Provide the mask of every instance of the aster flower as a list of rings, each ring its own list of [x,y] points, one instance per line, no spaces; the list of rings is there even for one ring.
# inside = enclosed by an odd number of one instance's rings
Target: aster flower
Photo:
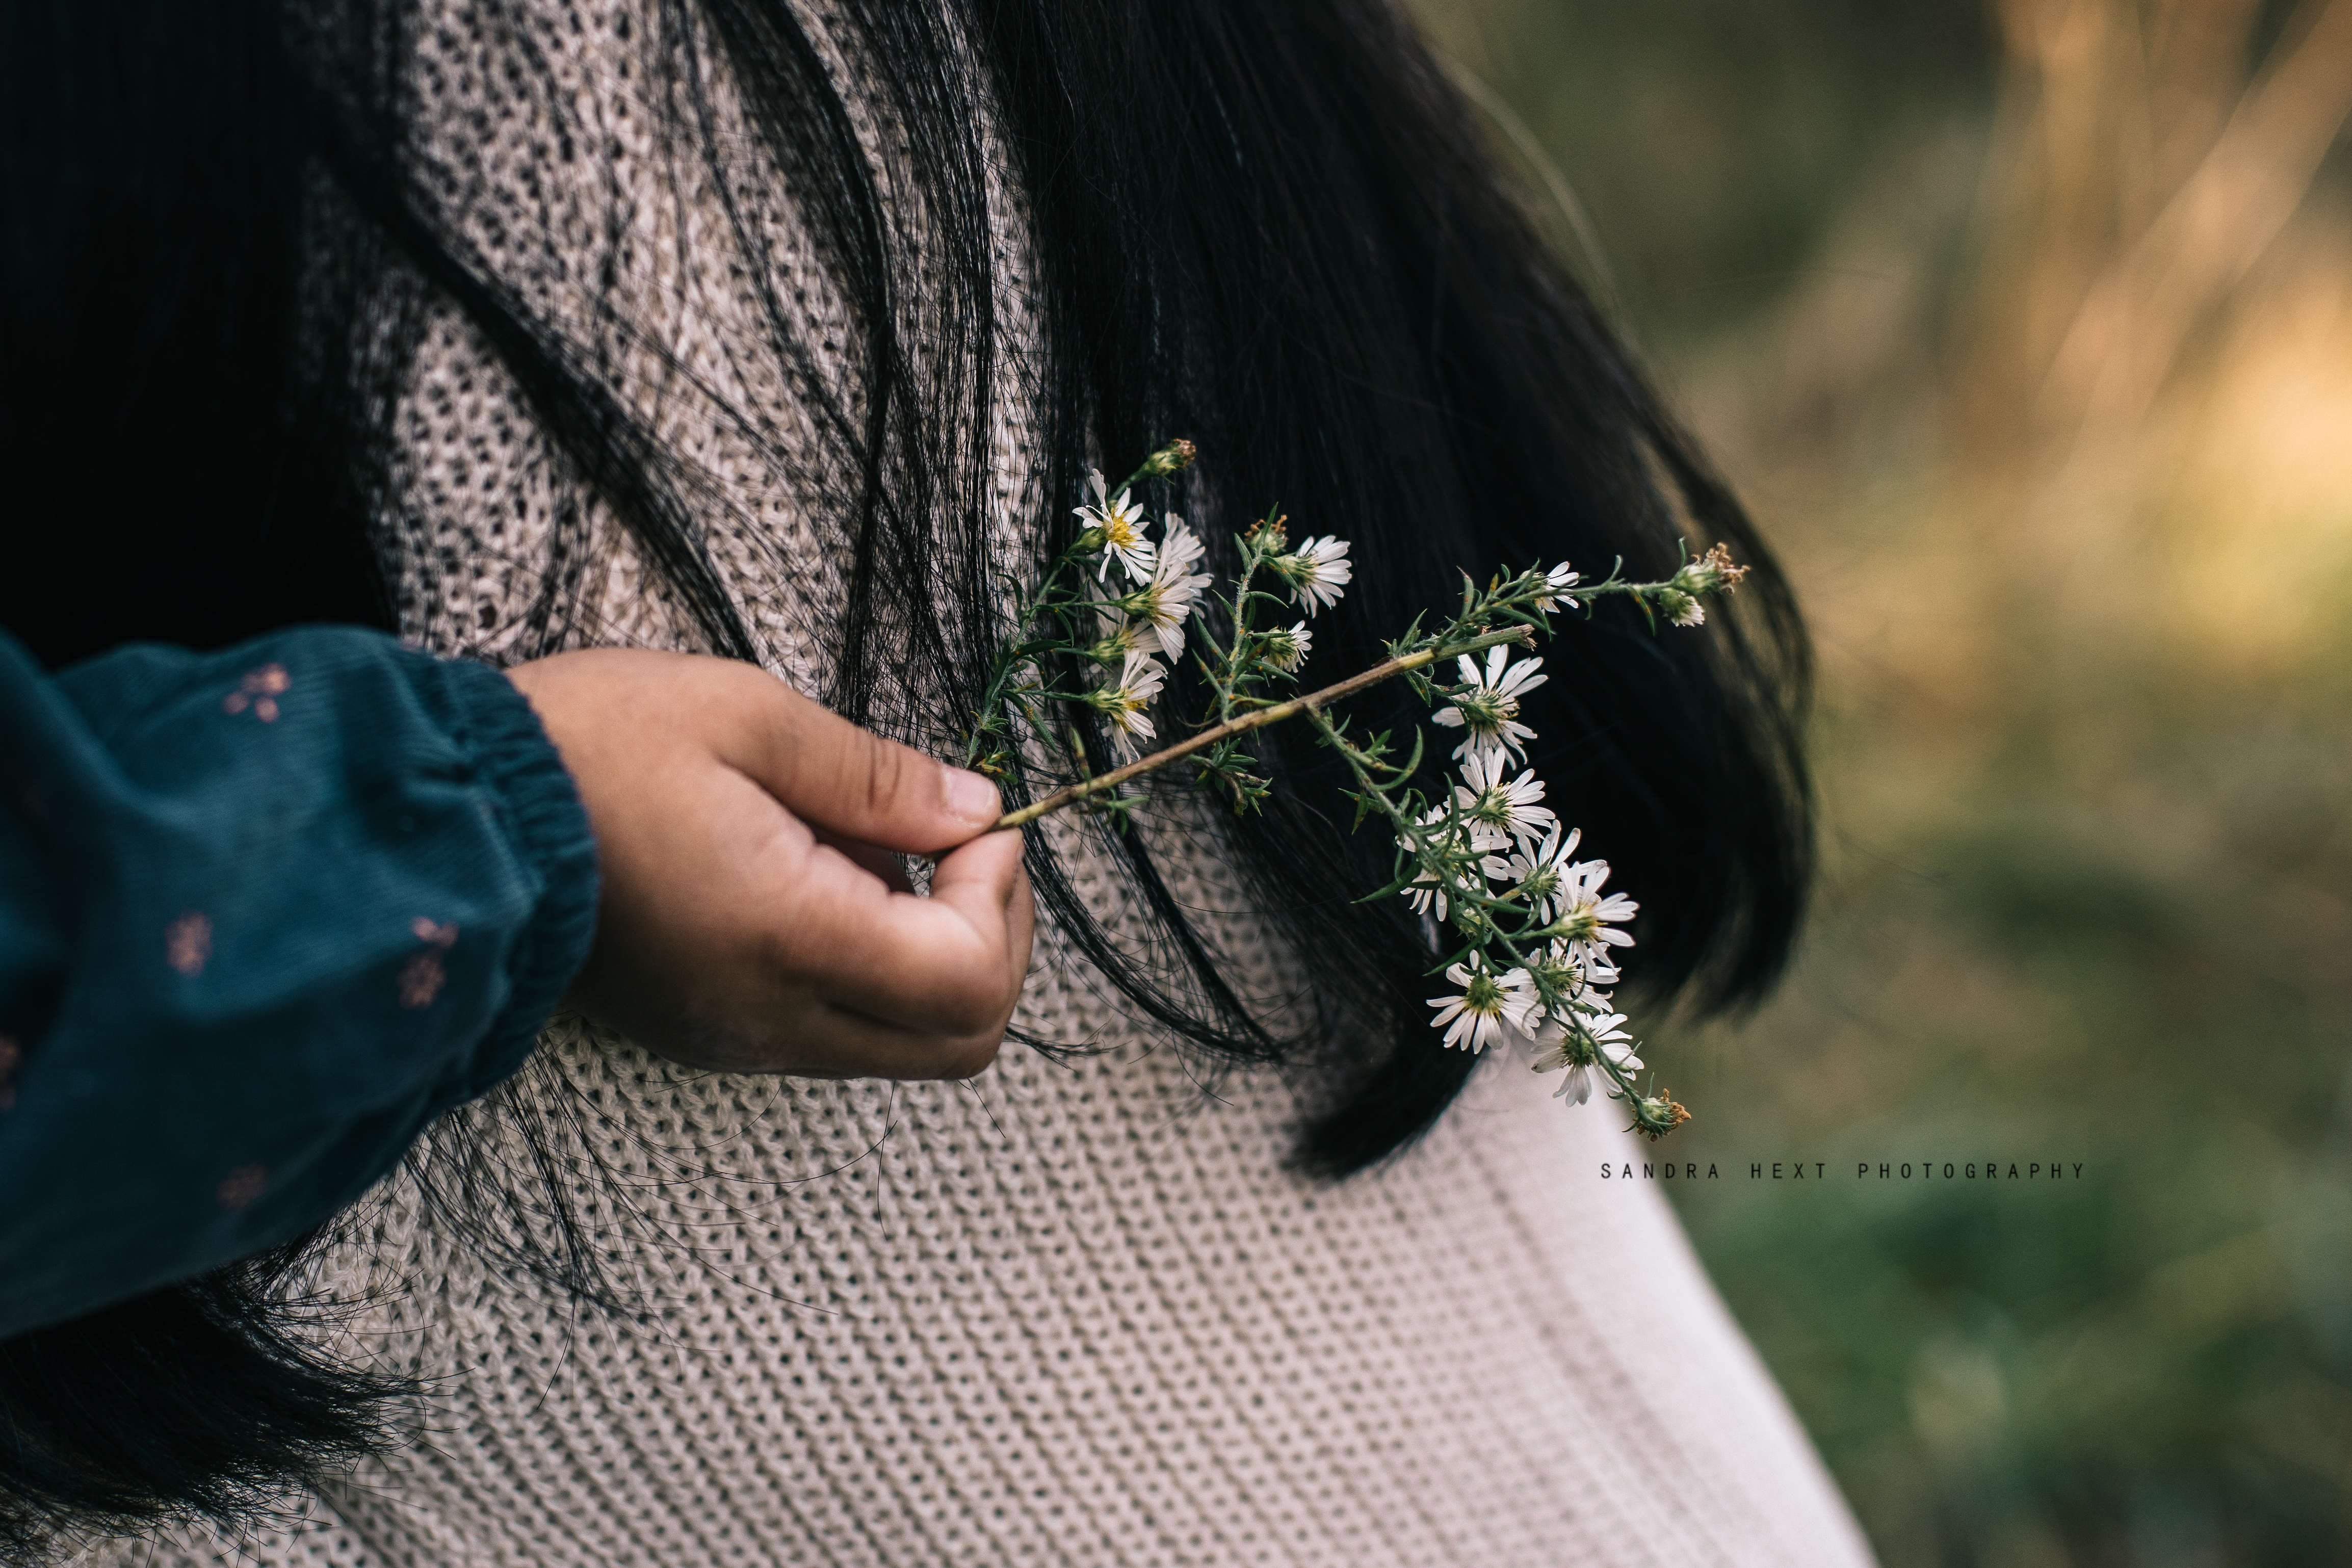
[[[1441,921],[1447,918],[1448,900],[1444,883],[1433,871],[1425,868],[1401,893],[1419,915]]]
[[[1536,607],[1548,613],[1556,611],[1564,605],[1570,610],[1580,608],[1580,603],[1567,592],[1580,580],[1580,574],[1572,570],[1565,561],[1545,573],[1544,580],[1546,591],[1534,601]]]
[[[1166,677],[1163,668],[1148,652],[1129,652],[1118,683],[1105,686],[1088,693],[1088,700],[1104,714],[1111,727],[1113,742],[1124,760],[1138,755],[1137,742],[1151,740],[1157,732],[1146,709],[1157,696]]]
[[[1460,762],[1476,752],[1493,750],[1521,755],[1524,742],[1535,738],[1535,731],[1517,721],[1521,697],[1549,680],[1540,671],[1543,660],[1538,658],[1509,664],[1507,644],[1492,647],[1483,673],[1470,654],[1460,656],[1458,665],[1464,685],[1447,693],[1454,702],[1431,715],[1436,724],[1466,729],[1465,738],[1451,755]]]
[[[1132,621],[1121,616],[1106,616],[1103,621],[1104,629],[1101,638],[1086,651],[1086,657],[1094,662],[1111,668],[1124,668],[1129,658],[1140,650],[1148,656],[1154,650],[1144,647],[1144,638],[1153,631],[1150,623]]]
[[[1530,1000],[1518,1026],[1531,1049],[1554,1038],[1543,1029],[1548,1021],[1567,1019],[1578,1013],[1607,1013],[1613,1009],[1609,993],[1597,987],[1614,984],[1620,973],[1613,966],[1587,964],[1573,946],[1555,939],[1538,951],[1528,964]]]
[[[1183,623],[1200,592],[1213,580],[1208,574],[1192,574],[1188,569],[1204,554],[1205,545],[1171,512],[1166,518],[1166,533],[1159,547],[1147,584],[1121,599],[1139,621],[1146,624],[1171,663],[1181,658],[1184,646]]]
[[[1623,1015],[1603,1012],[1589,1013],[1572,1010],[1565,1019],[1547,1019],[1536,1029],[1536,1055],[1531,1067],[1538,1073],[1567,1068],[1570,1071],[1553,1098],[1566,1098],[1573,1104],[1584,1104],[1591,1097],[1597,1079],[1605,1093],[1614,1080],[1604,1070],[1597,1070],[1604,1058],[1626,1076],[1643,1069],[1643,1065],[1621,1026],[1627,1020]]]
[[[1569,942],[1554,938],[1535,957],[1528,965],[1531,980],[1547,984],[1566,1003],[1591,1008],[1607,1005],[1610,994],[1600,987],[1613,986],[1621,977],[1619,969],[1604,962],[1593,962]]]
[[[1557,897],[1555,928],[1580,962],[1590,965],[1606,963],[1605,950],[1610,947],[1630,947],[1635,939],[1613,927],[1633,918],[1638,910],[1638,903],[1621,892],[1602,896],[1600,890],[1611,873],[1608,862],[1596,860],[1569,867],[1565,883]]]
[[[1545,785],[1531,771],[1522,771],[1515,781],[1507,778],[1509,761],[1501,751],[1473,752],[1463,763],[1464,784],[1454,786],[1457,813],[1498,838],[1506,836],[1525,849],[1549,826],[1557,834],[1558,819],[1553,810],[1537,804],[1544,797]]]
[[[1351,542],[1328,536],[1310,536],[1301,541],[1296,552],[1274,557],[1267,564],[1293,589],[1297,603],[1310,617],[1321,606],[1337,603],[1352,577],[1352,563],[1347,559]]]
[[[1472,856],[1484,856],[1510,848],[1515,842],[1504,818],[1504,807],[1498,804],[1484,816],[1471,815],[1463,799],[1465,792],[1457,785],[1455,792],[1454,820],[1457,847]],[[1447,807],[1441,804],[1432,808],[1424,822],[1433,822],[1447,817]]]
[[[1138,583],[1148,582],[1153,574],[1155,548],[1144,536],[1145,519],[1140,506],[1132,502],[1124,489],[1114,498],[1107,495],[1107,484],[1100,471],[1089,469],[1088,483],[1096,503],[1075,508],[1076,515],[1087,522],[1088,534],[1099,534],[1099,543],[1091,546],[1104,552],[1097,580],[1105,577],[1114,560]]]
[[[1514,884],[1526,895],[1528,909],[1543,920],[1551,921],[1571,879],[1573,852],[1580,840],[1580,828],[1570,828],[1564,842],[1556,818],[1540,847],[1533,847],[1528,838],[1520,841],[1519,851],[1506,860],[1491,858],[1485,865],[1489,877]]]
[[[1262,653],[1266,661],[1286,673],[1296,673],[1311,651],[1312,635],[1303,619],[1287,629],[1276,628],[1265,634]]]
[[[1418,914],[1442,921],[1447,917],[1448,899],[1445,884],[1434,871],[1425,868],[1401,892]]]
[[[1706,609],[1696,597],[1671,585],[1666,585],[1652,591],[1649,596],[1653,607],[1673,625],[1679,627],[1693,627],[1705,624]]]
[[[1417,912],[1444,921],[1448,912],[1448,882],[1424,858],[1422,871],[1401,892]],[[1454,831],[1464,834],[1436,851],[1438,858],[1465,851],[1473,856],[1496,847],[1508,840],[1495,831],[1456,817]],[[1418,825],[1426,829],[1450,821],[1446,805],[1440,804],[1431,806],[1418,818]],[[1410,838],[1402,839],[1407,854],[1421,854]]]
[[[1444,1029],[1444,1046],[1479,1053],[1489,1044],[1507,1038],[1527,1009],[1528,988],[1527,971],[1516,968],[1496,975],[1481,956],[1474,956],[1469,963],[1454,964],[1445,971],[1446,979],[1465,988],[1462,994],[1429,999],[1428,1005],[1438,1010],[1431,1026]]]

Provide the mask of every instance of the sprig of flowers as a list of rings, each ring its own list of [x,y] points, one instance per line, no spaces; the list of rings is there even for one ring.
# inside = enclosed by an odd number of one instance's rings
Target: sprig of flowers
[[[1081,775],[1093,776],[1075,729],[1057,729],[1048,715],[1056,703],[1078,705],[1100,714],[1115,751],[1131,761],[1139,742],[1158,736],[1150,710],[1165,683],[1166,670],[1157,660],[1181,658],[1185,624],[1211,577],[1192,571],[1206,546],[1171,512],[1160,542],[1150,540],[1147,512],[1132,495],[1137,484],[1180,471],[1193,458],[1193,445],[1179,439],[1157,450],[1115,489],[1097,470],[1088,472],[1089,500],[1074,509],[1083,527],[1033,590],[1015,584],[1013,634],[994,664],[963,759],[966,765],[995,777],[1007,773],[1023,729],[1076,763]],[[1059,686],[1046,672],[1054,667],[1113,670],[1090,685]],[[1112,798],[1090,801],[1098,808],[1121,809]]]
[[[1185,758],[1239,810],[1254,809],[1271,792],[1243,740],[1248,731],[1302,716],[1351,772],[1357,826],[1378,819],[1395,838],[1394,876],[1367,899],[1402,896],[1423,919],[1451,992],[1429,1000],[1444,1047],[1477,1052],[1504,1042],[1524,1048],[1535,1072],[1565,1071],[1558,1095],[1580,1105],[1598,1090],[1629,1109],[1635,1128],[1655,1140],[1690,1117],[1663,1090],[1643,1093],[1633,1078],[1645,1068],[1611,998],[1638,904],[1622,891],[1607,892],[1608,862],[1575,858],[1582,832],[1561,822],[1525,751],[1535,736],[1521,700],[1550,678],[1528,649],[1561,611],[1587,613],[1600,596],[1630,596],[1655,624],[1702,626],[1706,600],[1734,589],[1746,573],[1718,543],[1662,582],[1589,581],[1565,563],[1493,578],[1482,588],[1465,574],[1455,614],[1432,633],[1410,627],[1380,665],[1304,696],[1286,696],[1313,649],[1312,617],[1340,601],[1353,577],[1350,542],[1325,534],[1290,542],[1286,517],[1275,514],[1236,537],[1241,567],[1229,594],[1205,597],[1204,543],[1171,511],[1156,542],[1134,487],[1181,471],[1196,455],[1189,441],[1163,446],[1116,489],[1090,472],[1079,533],[1034,589],[1015,592],[1014,632],[992,672],[964,761],[985,773],[1005,774],[1024,736],[1075,763],[1075,779],[997,822],[1013,829],[1073,805],[1122,817],[1139,802],[1122,785]],[[1442,729],[1458,733],[1452,776],[1424,794],[1425,737],[1416,725],[1407,749],[1386,731],[1357,739],[1328,710],[1354,692],[1403,676]],[[1137,752],[1160,735],[1151,712],[1171,666],[1190,651],[1213,698],[1192,733],[1146,756]],[[1056,706],[1097,715],[1121,765],[1094,772],[1076,727],[1052,721]],[[1210,603],[1222,610],[1223,638],[1196,617]]]

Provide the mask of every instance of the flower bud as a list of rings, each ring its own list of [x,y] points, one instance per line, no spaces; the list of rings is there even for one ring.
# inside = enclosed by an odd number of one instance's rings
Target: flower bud
[[[1180,438],[1169,443],[1145,458],[1141,472],[1153,477],[1166,476],[1181,470],[1194,459],[1198,450],[1192,442]]]
[[[1663,1094],[1641,1099],[1634,1105],[1637,1128],[1654,1142],[1691,1119],[1691,1114],[1683,1105]]]
[[[1276,556],[1286,551],[1288,547],[1286,514],[1270,520],[1259,519],[1242,537],[1263,556]]]
[[[1286,673],[1296,673],[1311,650],[1312,634],[1302,620],[1289,628],[1276,628],[1263,634],[1259,656],[1276,668]]]
[[[1734,563],[1727,546],[1717,542],[1698,559],[1685,563],[1670,580],[1672,588],[1695,598],[1736,587],[1748,573],[1747,567]]]

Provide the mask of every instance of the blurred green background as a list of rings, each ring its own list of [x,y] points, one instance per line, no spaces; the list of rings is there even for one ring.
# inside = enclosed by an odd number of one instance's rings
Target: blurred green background
[[[1943,0],[1416,0],[1431,36],[1491,101],[1499,143],[1533,148],[1567,187],[1543,204],[1655,372],[1741,487],[1790,564],[1821,639],[1825,876],[1807,946],[1780,997],[1739,1026],[1661,1036],[1650,1058],[1700,1119],[1675,1138],[1681,1159],[1718,1162],[1739,1179],[1675,1191],[1689,1231],[1891,1565],[2352,1563],[2352,0],[2005,0],[1995,6]],[[2053,1158],[2084,1165],[2079,1183],[1856,1180],[1857,1162]],[[1749,1183],[1753,1160],[1822,1161],[1828,1181]]]

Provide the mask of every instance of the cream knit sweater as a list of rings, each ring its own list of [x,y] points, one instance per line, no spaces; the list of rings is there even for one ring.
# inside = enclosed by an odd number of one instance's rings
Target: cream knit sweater
[[[402,1175],[362,1207],[360,1233],[320,1258],[320,1286],[366,1308],[339,1331],[344,1352],[426,1380],[404,1449],[300,1500],[288,1519],[234,1542],[200,1531],[91,1546],[87,1564],[232,1563],[415,1568],[940,1563],[1843,1565],[1869,1554],[1803,1435],[1709,1285],[1653,1183],[1601,1179],[1601,1165],[1643,1160],[1612,1107],[1567,1108],[1517,1061],[1490,1062],[1432,1136],[1386,1169],[1330,1187],[1284,1170],[1299,1106],[1279,1074],[1234,1074],[1204,1097],[1187,1061],[1124,1018],[1046,929],[1022,1009],[1026,1025],[1111,1048],[1066,1067],[1015,1046],[971,1084],[832,1083],[688,1072],[572,1022],[551,1026],[516,1102],[546,1113],[558,1152],[600,1158],[616,1179],[577,1183],[612,1275],[644,1310],[640,1319],[594,1311],[459,1240]],[[730,434],[719,400],[788,437],[797,413],[714,246],[715,206],[696,158],[665,147],[643,105],[651,0],[595,6],[532,0],[531,37],[554,73],[547,102],[499,69],[504,42],[466,0],[441,0],[419,67],[456,209],[468,186],[498,195],[476,236],[559,319],[593,325],[592,268],[538,265],[589,247],[605,210],[626,210],[618,314],[656,332],[611,343],[622,392],[713,479],[716,557],[781,676],[816,684],[841,554],[793,480]],[[693,647],[693,630],[614,525],[571,487],[488,352],[446,315],[427,333],[402,413],[404,502],[388,534],[409,635],[440,651],[501,658],[530,635],[551,574],[581,597],[581,640]],[[1037,514],[1024,425],[1018,195],[992,190],[1013,314],[996,455],[1006,527]],[[530,176],[556,99],[605,140],[604,166],[551,193]],[[1170,843],[1190,899],[1237,907],[1214,864]],[[511,1127],[495,1103],[464,1111],[463,1134],[520,1161]],[[839,309],[813,268],[783,281],[820,323]],[[1087,897],[1116,921],[1116,881],[1081,868]],[[889,127],[860,127],[887,168]]]

